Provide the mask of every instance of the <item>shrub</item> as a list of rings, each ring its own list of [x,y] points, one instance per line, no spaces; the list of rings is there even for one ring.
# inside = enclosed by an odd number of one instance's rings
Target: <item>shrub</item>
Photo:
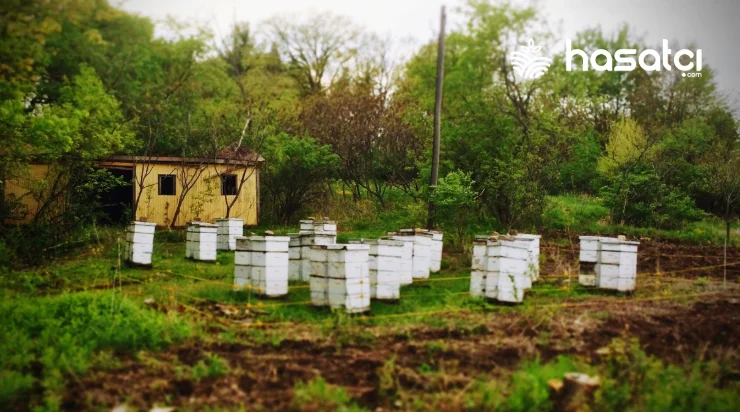
[[[590,132],[586,135],[580,137],[573,147],[573,153],[571,159],[564,164],[560,173],[560,179],[563,186],[566,191],[579,192],[591,192],[594,180],[599,177],[597,166],[598,159],[601,154],[601,148],[598,137],[595,132]]]
[[[636,339],[629,340],[615,339],[604,351],[604,379],[601,387],[596,394],[595,409],[609,411],[633,410],[646,411],[737,411],[740,407],[736,397],[738,389],[719,389],[719,382],[721,371],[716,363],[695,362],[688,370],[672,365],[666,365],[661,361],[644,353],[640,348],[639,343]]]
[[[550,391],[547,381],[554,378],[562,378],[565,373],[582,370],[585,366],[574,359],[559,355],[553,362],[542,364],[537,360],[524,363],[512,376],[508,397],[504,406],[506,410],[515,411],[547,411],[552,409],[552,403],[550,399]]]
[[[478,211],[479,205],[477,194],[474,189],[474,183],[470,174],[458,170],[450,173],[440,180],[431,197],[431,200],[436,207],[435,220],[447,231],[452,231],[454,230],[458,244],[461,248],[464,238],[465,227]]]
[[[543,225],[548,229],[557,230],[575,229],[582,230],[587,229],[598,224],[600,220],[608,216],[609,211],[600,200],[585,195],[579,196],[566,195],[549,197],[542,218]]]
[[[611,209],[614,222],[625,223],[637,226],[646,226],[664,228],[675,228],[683,226],[686,222],[700,220],[704,214],[695,207],[693,200],[686,193],[674,188],[665,185],[654,171],[648,168],[634,172],[622,177],[610,177],[607,184],[601,191],[605,204]]]
[[[110,350],[120,352],[162,348],[171,343],[183,340],[191,335],[191,327],[182,321],[144,308],[130,300],[113,293],[98,294],[78,293],[57,296],[10,301],[6,299],[0,306],[0,361],[0,384],[0,406],[7,407],[20,401],[22,397],[32,405],[40,403],[36,395],[27,396],[28,391],[37,389],[42,393],[44,409],[58,410],[61,402],[59,396],[65,385],[67,378],[85,373],[91,362],[92,356],[100,350]]]

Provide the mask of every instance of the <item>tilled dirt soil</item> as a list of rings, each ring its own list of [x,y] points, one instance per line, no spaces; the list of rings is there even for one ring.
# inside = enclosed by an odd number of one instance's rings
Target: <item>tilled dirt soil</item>
[[[460,391],[481,375],[489,378],[506,375],[522,361],[538,357],[545,362],[561,354],[579,355],[596,362],[599,357],[596,351],[617,337],[637,337],[646,351],[668,362],[680,364],[697,358],[725,360],[731,362],[736,373],[740,368],[736,352],[740,346],[740,295],[736,291],[687,303],[664,301],[634,301],[630,302],[596,299],[538,318],[519,313],[454,315],[471,328],[385,327],[366,328],[362,332],[373,337],[364,344],[337,345],[334,339],[314,339],[296,326],[295,337],[273,345],[228,344],[222,343],[184,345],[137,360],[126,358],[122,367],[114,370],[93,372],[72,382],[65,397],[63,409],[70,410],[109,409],[125,402],[129,408],[148,410],[156,405],[188,410],[211,408],[259,410],[295,410],[292,404],[295,384],[322,376],[328,383],[344,387],[357,402],[370,409],[404,409],[380,394],[382,372],[391,369],[398,386],[410,393]],[[206,353],[215,353],[230,363],[230,374],[217,379],[191,380],[177,374],[177,366],[192,366],[205,357]],[[422,363],[446,374],[432,377],[418,373]]]
[[[689,244],[677,242],[648,240],[644,239],[640,241],[638,256],[638,273],[645,274],[661,273],[669,276],[675,274],[683,278],[692,278],[707,277],[723,278],[724,251],[722,246]],[[566,270],[574,271],[577,267],[580,249],[578,236],[567,236],[563,235],[562,239],[568,239],[570,244],[547,242],[543,243],[541,254],[547,258],[541,269],[543,273],[553,273],[558,276]],[[740,247],[729,247],[727,257],[727,280],[740,280]]]

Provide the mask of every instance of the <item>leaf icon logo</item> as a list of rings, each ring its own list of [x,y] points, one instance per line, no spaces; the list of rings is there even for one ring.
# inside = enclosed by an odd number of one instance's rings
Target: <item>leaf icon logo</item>
[[[552,58],[541,56],[541,46],[536,46],[533,39],[529,39],[528,45],[521,46],[520,49],[512,54],[512,62],[514,69],[519,76],[526,80],[532,80],[541,77],[549,68],[552,63]]]

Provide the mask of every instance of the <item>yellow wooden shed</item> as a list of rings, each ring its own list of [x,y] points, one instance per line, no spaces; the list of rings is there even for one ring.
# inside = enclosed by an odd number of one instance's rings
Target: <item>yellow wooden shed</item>
[[[246,225],[256,225],[259,221],[259,177],[260,165],[265,161],[260,156],[251,153],[238,155],[234,158],[197,158],[166,156],[112,156],[105,160],[98,162],[99,166],[128,181],[127,185],[107,194],[103,199],[122,203],[129,208],[125,216],[135,220],[147,220],[161,226],[182,226],[194,219],[211,222],[218,218],[230,217],[243,219]],[[11,223],[26,223],[32,220],[42,204],[43,191],[60,172],[56,164],[44,163],[32,163],[22,177],[5,180],[4,191],[6,202],[12,201],[17,203],[16,216],[5,220]]]

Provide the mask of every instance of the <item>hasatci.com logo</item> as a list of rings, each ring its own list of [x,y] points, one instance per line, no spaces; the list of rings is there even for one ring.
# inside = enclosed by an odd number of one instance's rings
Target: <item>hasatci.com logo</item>
[[[572,71],[579,66],[573,64],[575,57],[580,57],[580,70],[585,71],[591,70],[600,71],[613,71],[626,72],[635,70],[638,66],[647,71],[673,70],[672,66],[681,71],[683,77],[701,77],[702,61],[702,50],[697,48],[696,52],[686,49],[680,49],[673,54],[666,39],[662,39],[662,52],[652,49],[645,49],[638,54],[637,49],[619,49],[613,54],[605,49],[598,49],[589,54],[580,49],[573,49],[571,39],[565,39],[565,61],[566,71]],[[539,78],[547,72],[552,62],[552,58],[542,54],[542,47],[535,45],[534,40],[530,39],[527,45],[520,46],[518,50],[512,53],[511,61],[516,74],[524,80],[531,80]]]

